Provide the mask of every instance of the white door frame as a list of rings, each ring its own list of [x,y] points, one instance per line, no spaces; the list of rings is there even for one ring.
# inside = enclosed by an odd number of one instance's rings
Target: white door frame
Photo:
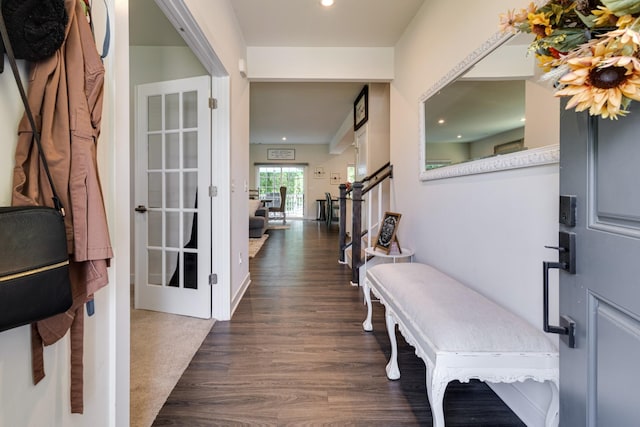
[[[230,188],[230,82],[227,71],[194,18],[183,0],[156,0],[157,5],[165,14],[174,27],[180,31],[189,47],[212,77],[212,96],[217,99],[217,107],[212,113],[211,183],[217,190],[217,195],[212,200],[212,272],[217,275],[218,284],[212,287],[212,317],[218,320],[229,320],[231,315],[231,258],[229,249],[231,245],[230,218],[231,197]]]
[[[212,77],[212,93],[218,100],[219,109],[213,111],[212,122],[214,127],[211,166],[216,175],[212,177],[212,182],[218,189],[218,197],[213,199],[212,210],[215,219],[212,225],[212,240],[216,242],[212,255],[215,264],[219,265],[218,284],[212,288],[212,317],[221,320],[228,320],[230,316],[231,295],[230,270],[230,253],[218,249],[230,247],[230,232],[226,226],[221,229],[215,225],[230,224],[230,136],[229,83],[228,74],[206,37],[197,24],[183,0],[155,0],[175,28],[182,28],[181,33],[194,53]],[[111,427],[128,425],[130,416],[129,408],[130,332],[130,269],[126,262],[115,260],[117,266],[112,273],[116,276],[117,287],[110,287],[110,295],[115,302],[109,328],[112,332],[110,348],[113,352],[113,374],[110,380],[111,411],[107,423]],[[113,27],[117,29],[118,36],[114,38],[113,53],[105,59],[113,74],[108,81],[114,85],[114,102],[108,107],[113,119],[114,139],[113,156],[117,153],[118,163],[126,160],[129,165],[130,128],[129,103],[129,44],[128,29],[129,25],[128,0],[114,0]],[[129,218],[132,207],[128,197],[114,197],[111,204],[113,208],[115,247],[119,259],[129,260],[130,224]],[[128,172],[116,171],[115,160],[111,162],[114,188],[130,188],[130,177]]]

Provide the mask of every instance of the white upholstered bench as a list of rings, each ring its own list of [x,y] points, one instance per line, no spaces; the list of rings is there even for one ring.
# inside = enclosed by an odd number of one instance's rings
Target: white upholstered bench
[[[447,385],[450,381],[457,380],[464,382],[474,379],[495,383],[503,382],[507,383],[531,379],[540,382],[548,381],[552,392],[551,400],[546,416],[546,426],[553,426],[558,424],[558,349],[542,331],[468,287],[430,266],[418,263],[379,264],[367,270],[363,288],[367,307],[367,317],[363,324],[365,331],[372,331],[371,316],[372,312],[370,290],[374,293],[385,307],[386,324],[391,344],[391,356],[386,369],[388,379],[398,379],[400,375],[397,360],[396,323],[408,343],[415,347],[417,356],[424,360],[426,367],[426,387],[433,417],[433,425],[439,427],[445,425],[442,403]]]

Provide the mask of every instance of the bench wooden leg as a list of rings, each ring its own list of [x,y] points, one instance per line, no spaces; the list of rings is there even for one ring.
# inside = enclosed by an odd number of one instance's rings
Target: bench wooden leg
[[[397,343],[395,327],[396,323],[395,319],[392,313],[386,308],[385,314],[386,322],[386,326],[391,346],[391,355],[388,363],[386,367],[387,378],[391,380],[396,380],[400,378],[400,373],[397,360],[398,353],[397,352]]]
[[[363,329],[366,331],[373,331],[372,322],[372,307],[370,286],[367,280],[365,279],[363,287],[364,296],[367,307],[367,316],[363,324]]]
[[[448,380],[444,378],[441,378],[440,372],[428,363],[425,363],[426,367],[426,383],[427,393],[431,409],[433,421],[433,427],[445,427],[445,421],[443,407],[443,401],[446,388],[448,384]]]
[[[559,391],[558,384],[553,381],[549,381],[552,393],[552,396],[547,412],[545,424],[546,427],[554,427],[558,426],[559,422]]]

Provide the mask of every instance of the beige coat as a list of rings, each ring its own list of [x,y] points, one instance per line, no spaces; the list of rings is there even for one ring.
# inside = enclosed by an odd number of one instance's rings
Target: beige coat
[[[74,298],[73,306],[66,312],[32,325],[32,339],[34,374],[34,383],[38,382],[45,376],[42,361],[42,344],[49,345],[60,339],[70,328],[72,353],[71,410],[75,413],[83,413],[82,393],[83,305],[102,287],[108,283],[107,270],[109,259],[113,256],[97,167],[96,146],[100,130],[103,94],[104,68],[96,48],[90,28],[79,0],[64,0],[69,19],[66,38],[60,49],[52,57],[32,65],[28,93],[29,103],[40,129],[43,147],[56,189],[66,212],[65,221],[69,253],[71,257],[70,272]],[[16,149],[12,201],[14,205],[52,205],[51,190],[37,154],[37,150],[28,121],[25,116],[19,126],[19,137]]]

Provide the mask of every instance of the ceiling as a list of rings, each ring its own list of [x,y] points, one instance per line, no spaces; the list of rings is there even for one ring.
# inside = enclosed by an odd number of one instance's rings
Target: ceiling
[[[335,0],[334,6],[327,8],[320,6],[320,0],[230,0],[247,46],[314,47],[393,47],[425,0]],[[322,82],[252,82],[250,93],[250,143],[277,144],[330,143],[344,122],[352,113],[353,103],[365,82],[334,83]],[[185,46],[184,42],[152,0],[130,0],[130,44],[152,46]]]

